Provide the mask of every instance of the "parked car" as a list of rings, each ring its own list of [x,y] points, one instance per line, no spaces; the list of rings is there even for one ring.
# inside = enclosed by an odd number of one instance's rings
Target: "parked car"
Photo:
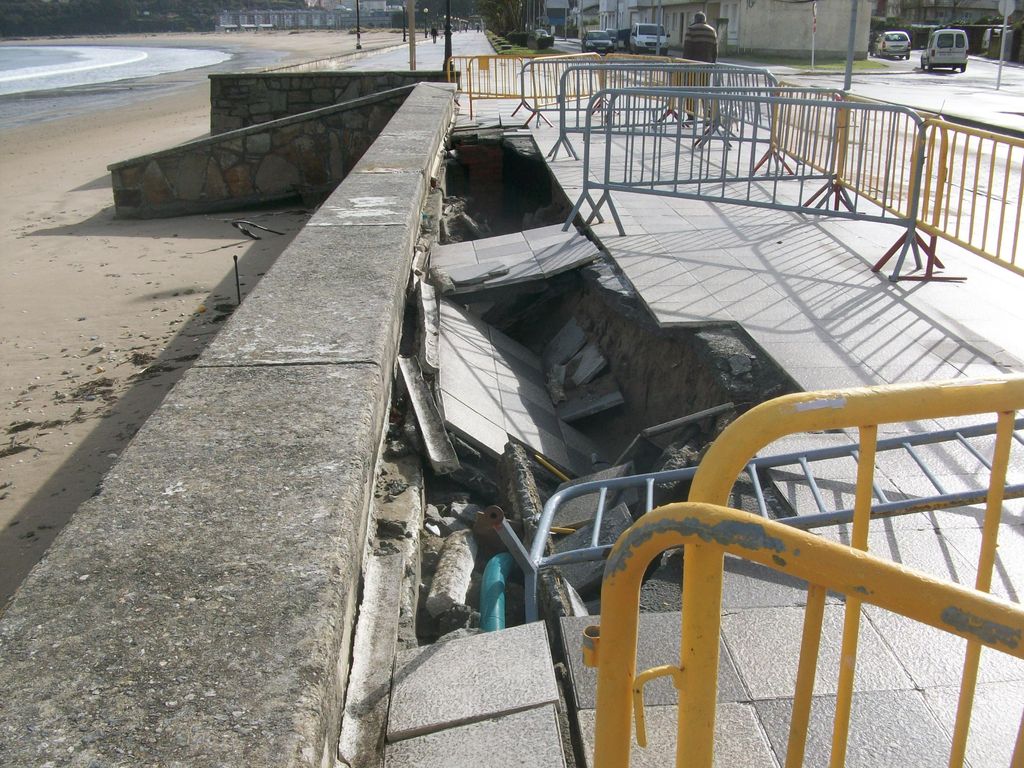
[[[663,53],[667,53],[668,37],[663,26],[647,23],[637,23],[632,25],[629,38],[629,49],[631,53],[656,53],[659,48]]]
[[[903,31],[888,31],[880,34],[876,40],[873,52],[875,56],[888,58],[903,59],[910,59],[911,41],[909,35]]]
[[[605,30],[593,30],[585,33],[581,48],[583,52],[596,52],[602,54],[606,54],[614,50],[615,46],[614,41]]]
[[[931,33],[927,44],[921,55],[921,69],[932,72],[935,68],[949,68],[954,70],[959,68],[961,72],[967,71],[968,43],[966,33],[959,29],[939,29]]]

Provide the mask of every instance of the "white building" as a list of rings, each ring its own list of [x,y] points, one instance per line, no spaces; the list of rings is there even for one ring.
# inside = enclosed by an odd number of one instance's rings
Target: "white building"
[[[720,50],[732,53],[759,52],[798,56],[807,56],[812,46],[812,27],[816,26],[814,41],[816,53],[823,55],[845,55],[847,49],[852,0],[822,0],[816,3],[796,3],[783,0],[729,0],[721,2],[694,2],[682,3],[665,0],[600,0],[598,26],[607,29],[625,29],[638,22],[656,22],[661,19],[673,47],[681,47],[686,28],[693,20],[696,12],[703,12],[711,25],[719,30]],[[859,3],[855,47],[858,56],[865,57],[868,43],[870,15],[875,5],[874,0],[855,0]]]

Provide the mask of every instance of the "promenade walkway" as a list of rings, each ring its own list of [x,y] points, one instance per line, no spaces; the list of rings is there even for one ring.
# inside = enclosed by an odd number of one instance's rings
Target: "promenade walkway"
[[[942,241],[939,249],[948,273],[967,278],[962,282],[895,283],[869,269],[899,234],[895,227],[694,201],[616,193],[614,200],[626,232],[620,237],[611,218],[590,228],[661,326],[737,323],[806,390],[992,376],[1024,370],[1024,307],[1018,298],[1023,284],[1017,276]],[[964,643],[869,607],[863,609],[860,650],[848,766],[921,766],[946,764],[955,710]],[[770,578],[767,573],[733,564],[726,578],[720,680],[720,737],[732,766],[775,765],[784,754],[805,593],[798,585]],[[943,579],[974,586],[982,513],[974,507],[910,515],[876,523],[869,538],[870,551]],[[976,768],[1007,764],[1024,702],[1024,665],[988,654],[983,662],[967,762]],[[834,600],[828,606],[806,765],[826,765],[835,689],[842,607]],[[1005,505],[993,591],[1016,602],[1024,590],[1024,521],[1020,501]],[[664,680],[647,696],[650,749],[634,748],[634,766],[671,765],[674,759],[675,693]],[[581,664],[579,631],[597,617],[566,620],[563,628],[578,710],[577,722],[588,753],[593,739],[594,675]],[[678,646],[679,614],[645,614],[641,627],[640,668],[675,661]],[[960,452],[941,447],[932,453],[945,487],[956,491],[982,475]],[[577,199],[582,185],[582,163],[564,155],[548,167],[571,203]],[[478,124],[521,125],[523,116],[513,117],[516,101],[478,101],[473,106]],[[889,493],[921,494],[921,477],[914,466],[888,466],[881,481]],[[838,497],[850,497],[853,478],[850,467],[832,466],[818,480]],[[821,437],[799,434],[768,448],[765,453],[821,448]],[[798,513],[810,512],[808,487],[795,482],[784,491]],[[528,129],[543,154],[557,141],[557,126]],[[842,526],[820,531],[823,536],[849,544],[849,530]],[[456,35],[456,53],[473,51],[476,42]],[[1024,466],[1018,449],[1010,471],[1018,482]],[[902,433],[907,425],[881,425],[881,435]],[[917,431],[949,427],[951,422],[911,425]],[[391,53],[361,63],[386,67]],[[842,433],[825,437],[830,444],[854,439]],[[471,123],[464,104],[460,123]]]

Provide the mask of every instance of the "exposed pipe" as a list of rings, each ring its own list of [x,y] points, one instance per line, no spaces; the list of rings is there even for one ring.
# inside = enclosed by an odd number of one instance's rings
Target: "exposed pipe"
[[[491,558],[485,567],[481,587],[480,616],[480,628],[484,633],[504,629],[506,625],[505,618],[505,591],[506,581],[512,570],[514,563],[512,556],[507,553],[500,553]]]

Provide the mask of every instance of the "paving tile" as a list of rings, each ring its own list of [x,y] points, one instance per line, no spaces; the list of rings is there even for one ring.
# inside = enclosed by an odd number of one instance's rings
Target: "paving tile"
[[[776,698],[792,696],[798,661],[804,611],[800,608],[756,608],[736,611],[722,617],[722,634],[735,662],[741,677],[754,699]],[[855,687],[860,690],[901,689],[912,687],[912,682],[871,624],[861,620]],[[835,693],[838,676],[840,649],[845,606],[825,605],[821,646],[814,689],[819,694]]]
[[[511,392],[500,391],[501,408],[506,431],[531,445],[540,445],[540,435],[545,432],[557,437],[560,444],[564,447],[564,440],[561,436],[558,419],[550,402],[544,403]]]
[[[722,600],[723,610],[727,611],[748,608],[789,607],[806,605],[807,595],[807,583],[799,579],[747,560],[726,555]],[[836,603],[842,602],[842,596],[830,592],[827,597],[827,602]]]
[[[770,748],[758,724],[755,710],[750,704],[728,703],[718,706],[715,728],[715,755],[713,765],[717,768],[764,768],[774,764]],[[678,715],[676,706],[648,706],[645,711],[648,748],[642,749],[633,740],[630,757],[630,768],[661,768],[676,765],[676,739],[678,731]],[[594,710],[580,710],[577,715],[587,765],[592,765],[596,719]]]
[[[399,655],[396,661],[387,737],[392,742],[494,717],[557,702],[558,695],[544,623],[535,623],[413,649]]]
[[[486,765],[490,768],[521,768],[525,766],[540,768],[564,768],[565,764],[555,706],[545,705],[540,707],[422,735],[386,745],[384,768],[480,768],[482,755],[486,755]]]
[[[477,263],[476,252],[472,242],[459,242],[445,245],[436,245],[431,249],[430,260],[432,267],[445,268],[466,264]]]
[[[502,359],[510,356],[540,371],[542,367],[541,359],[526,347],[494,327],[488,327],[489,337],[492,344],[499,352]]]
[[[586,264],[599,256],[599,252],[592,242],[580,235],[574,234],[570,237],[566,232],[566,239],[561,242],[551,242],[536,249],[534,255],[545,277],[550,277],[570,269]]]
[[[876,606],[866,605],[864,611],[874,627],[895,654],[916,685],[920,688],[959,684],[961,678],[967,642],[957,636],[892,613]],[[982,661],[979,667],[979,679],[987,682],[1024,681],[1024,662],[993,650],[983,649]]]
[[[641,613],[636,664],[639,671],[666,664],[678,665],[681,633],[680,612],[662,613]],[[585,666],[582,661],[582,632],[588,626],[600,624],[600,616],[562,617],[561,622],[562,634],[577,704],[580,710],[593,710],[596,705],[596,670]],[[750,700],[725,646],[723,643],[720,648],[717,701],[722,702],[741,702]],[[657,678],[644,686],[644,701],[647,706],[674,706],[677,702],[677,693],[669,678]]]
[[[947,764],[951,743],[949,737],[928,708],[920,690],[857,692],[853,695],[848,748],[844,765],[848,768],[878,768],[882,766],[899,766],[903,768],[931,768]],[[829,766],[835,706],[835,696],[815,696],[812,701],[804,766]],[[754,702],[754,706],[780,764],[785,762],[793,700],[787,698]]]
[[[453,396],[447,395],[442,398],[445,422],[449,428],[466,440],[487,450],[492,456],[497,457],[501,455],[508,440],[503,421],[500,425],[486,418]]]
[[[576,229],[571,227],[568,231],[563,231],[561,223],[553,225],[526,230],[521,233],[528,244],[536,251],[539,245],[541,247],[553,241],[560,242],[577,234]]]
[[[586,337],[574,319],[570,319],[555,335],[544,350],[543,358],[547,366],[557,364],[565,364],[586,344]]]
[[[1024,602],[1024,526],[1000,524],[996,535],[997,549],[990,584],[990,592],[1005,599],[1018,603]],[[948,527],[942,526],[941,535],[966,561],[976,565],[980,562],[982,541],[982,531],[976,527]],[[979,515],[979,521],[984,518]]]
[[[493,259],[477,263],[459,265],[450,267],[445,270],[448,277],[456,286],[456,291],[472,288],[480,284],[500,281],[501,276],[509,274],[509,267],[502,261]]]
[[[984,768],[988,766],[1007,766],[1011,764],[1014,743],[1021,720],[1024,706],[1024,681],[979,684],[976,689],[967,744],[967,759],[972,768]],[[924,694],[927,705],[947,731],[951,733],[954,727],[959,691],[959,685],[927,689]]]

